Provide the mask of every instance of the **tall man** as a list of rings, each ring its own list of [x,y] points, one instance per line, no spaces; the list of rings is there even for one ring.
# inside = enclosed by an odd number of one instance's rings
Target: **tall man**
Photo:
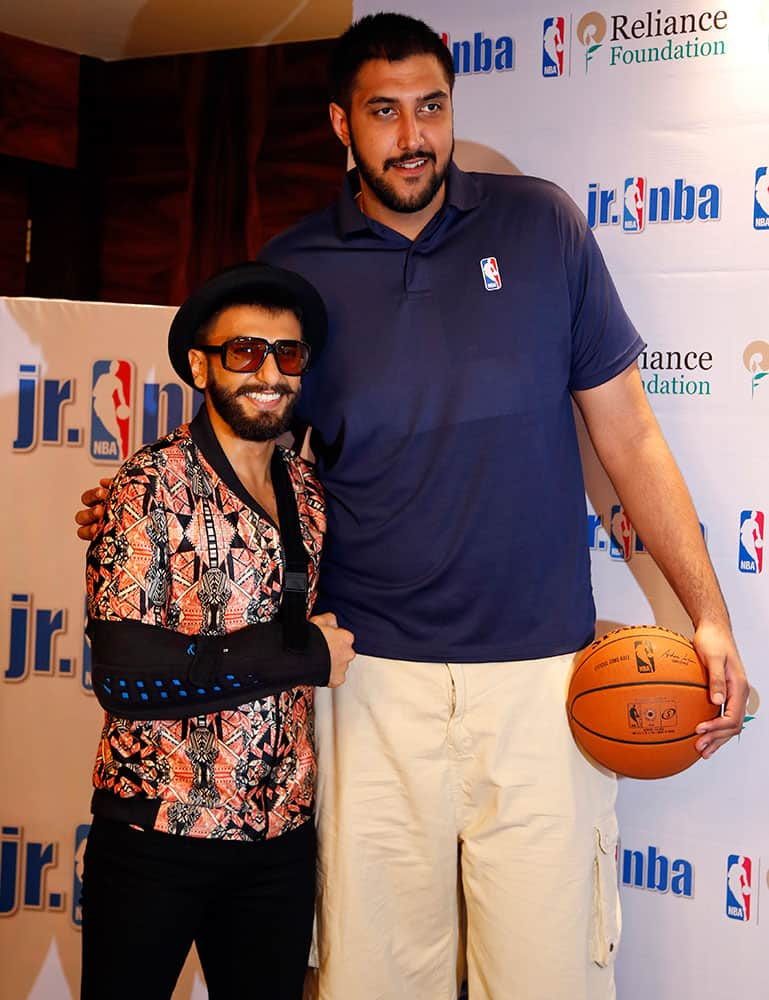
[[[687,490],[646,402],[635,360],[643,345],[622,307],[586,221],[562,191],[539,179],[462,173],[452,162],[452,58],[438,36],[420,21],[389,13],[362,18],[341,37],[331,63],[331,124],[356,163],[337,204],[277,238],[265,249],[265,259],[301,271],[319,288],[329,311],[329,342],[320,363],[306,379],[299,414],[315,428],[313,442],[329,505],[320,600],[356,633],[356,667],[342,690],[317,693],[320,995],[325,1000],[452,1000],[456,995],[460,877],[467,913],[467,966],[472,1000],[604,1000],[614,995],[613,966],[619,929],[614,852],[616,844],[615,781],[576,752],[564,715],[565,690],[574,652],[593,637],[594,615],[585,527],[586,513],[572,402],[579,406],[601,460],[636,528],[692,617],[697,649],[710,670],[712,699],[726,705],[722,718],[700,725],[699,751],[707,758],[740,729],[747,693],[745,675]],[[538,527],[558,523],[559,542],[545,546]]]
[[[337,204],[275,239],[264,258],[301,271],[317,285],[329,309],[329,348],[306,384],[301,413],[314,428],[319,471],[328,495],[329,521],[320,600],[356,633],[356,670],[343,690],[322,693],[318,705],[321,996],[326,1000],[443,1000],[454,997],[457,950],[457,856],[466,905],[469,985],[472,1000],[601,1000],[613,994],[613,961],[617,941],[615,781],[579,756],[569,735],[562,702],[573,653],[592,638],[594,626],[583,487],[572,406],[574,399],[624,507],[693,620],[697,649],[709,668],[713,701],[727,703],[724,717],[700,727],[699,749],[707,758],[742,726],[747,685],[689,495],[647,404],[634,360],[644,346],[622,308],[586,221],[562,191],[538,179],[462,173],[452,162],[452,57],[437,35],[412,18],[383,14],[363,18],[341,37],[331,61],[331,124],[357,164]],[[559,524],[559,540],[542,539],[541,524]]]
[[[90,545],[87,570],[89,629],[92,641],[94,690],[107,712],[94,770],[93,823],[86,850],[83,883],[83,998],[98,1000],[137,997],[167,1000],[194,940],[212,998],[259,996],[300,1000],[307,961],[314,899],[315,843],[312,813],[315,766],[312,732],[312,684],[341,685],[352,654],[352,634],[335,626],[333,614],[305,620],[313,604],[325,518],[322,493],[311,468],[274,441],[286,430],[312,350],[319,355],[326,333],[326,314],[316,290],[297,274],[265,265],[247,264],[221,273],[188,299],[175,316],[169,336],[169,355],[179,377],[205,393],[205,402],[195,419],[127,460],[111,486],[102,531]]]

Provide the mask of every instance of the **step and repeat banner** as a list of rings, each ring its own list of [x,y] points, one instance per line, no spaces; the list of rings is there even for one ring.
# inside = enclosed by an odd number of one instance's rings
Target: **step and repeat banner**
[[[713,758],[672,779],[620,782],[621,843],[618,862],[626,928],[617,966],[619,1000],[679,1000],[681,996],[764,995],[769,939],[769,804],[762,765],[769,748],[759,700],[769,672],[762,634],[769,616],[769,568],[764,563],[769,479],[769,3],[747,0],[718,8],[690,4],[558,9],[533,0],[503,6],[417,0],[399,9],[424,18],[443,34],[457,65],[456,107],[457,157],[463,167],[538,174],[562,185],[585,213],[604,251],[626,307],[649,345],[640,360],[646,392],[690,486],[753,686],[745,733]],[[172,376],[164,347],[172,309],[0,298],[0,409],[5,443],[2,536],[0,760],[0,996],[9,1000],[68,1000],[79,992],[79,877],[89,820],[90,770],[102,718],[90,685],[88,650],[83,642],[85,545],[74,536],[72,517],[83,489],[113,471],[128,453],[190,417],[197,402]],[[589,505],[587,526],[601,627],[653,621],[690,634],[688,618],[655,568],[585,442]],[[186,967],[175,996],[202,1000],[206,994],[194,961]],[[557,524],[542,539],[542,558],[558,543]],[[381,7],[368,1],[356,7],[357,16]]]
[[[527,0],[508,3],[411,0],[394,8],[423,19],[444,37],[456,66],[455,117],[458,163],[465,168],[527,173],[554,180],[573,197],[596,235],[628,311],[649,346],[639,360],[646,392],[690,487],[753,686],[745,732],[715,757],[670,780],[620,782],[621,845],[618,862],[624,913],[624,936],[617,964],[619,1000],[677,1000],[681,997],[764,996],[769,989],[769,805],[764,774],[769,743],[758,702],[769,678],[764,632],[769,618],[769,573],[764,554],[769,497],[769,3],[756,1],[647,3],[641,0],[592,7]],[[588,530],[600,627],[652,621],[692,635],[688,618],[649,558],[587,445],[584,450],[590,506]],[[382,9],[378,0],[356,0],[355,17]],[[541,553],[558,544],[557,526],[551,526]]]
[[[178,383],[167,361],[166,338],[173,309],[166,308],[0,298],[0,417],[4,441],[1,538],[2,562],[0,745],[0,996],[5,1000],[68,1000],[79,996],[80,936],[80,874],[90,815],[91,771],[103,715],[91,691],[89,651],[83,637],[85,544],[75,537],[73,517],[83,490],[114,471],[126,456],[190,417],[197,402],[191,389]],[[206,993],[194,962],[189,962],[175,997],[204,1000]],[[140,959],[122,956],[116,943],[116,961]]]

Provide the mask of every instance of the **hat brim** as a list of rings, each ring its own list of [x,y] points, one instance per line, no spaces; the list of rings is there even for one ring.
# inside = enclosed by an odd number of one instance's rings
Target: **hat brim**
[[[194,345],[200,329],[219,311],[229,305],[247,304],[258,305],[263,301],[268,308],[273,309],[276,293],[280,302],[286,302],[285,308],[297,307],[301,315],[302,339],[310,345],[313,359],[317,359],[325,343],[327,335],[327,314],[322,298],[313,285],[296,272],[266,264],[252,262],[234,266],[216,274],[190,295],[178,310],[170,326],[168,338],[168,353],[171,364],[178,376],[187,384],[195,387],[187,353]]]

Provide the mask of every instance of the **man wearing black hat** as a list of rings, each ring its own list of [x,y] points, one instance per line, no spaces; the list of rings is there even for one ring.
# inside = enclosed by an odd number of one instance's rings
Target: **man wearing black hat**
[[[303,373],[326,339],[326,312],[317,291],[293,271],[249,263],[216,275],[180,307],[169,332],[169,357],[181,379],[205,393],[205,403],[193,421],[133,455],[120,470],[110,489],[103,526],[89,548],[87,567],[88,610],[95,692],[107,713],[94,768],[93,824],[85,856],[83,903],[83,998],[169,997],[194,940],[212,999],[241,995],[300,998],[310,939],[314,889],[312,687],[341,684],[353,652],[351,635],[328,614],[306,620],[314,600],[325,515],[321,490],[311,468],[274,440],[287,428]]]

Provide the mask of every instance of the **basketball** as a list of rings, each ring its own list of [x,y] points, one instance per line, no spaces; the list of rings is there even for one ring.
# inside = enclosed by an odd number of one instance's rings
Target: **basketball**
[[[116,407],[116,416],[118,420],[126,420],[130,415],[130,410],[128,406],[124,404],[121,404]]]
[[[569,722],[576,742],[594,760],[621,775],[644,779],[666,777],[684,770],[700,759],[695,747],[697,724],[718,716],[721,708],[710,703],[707,671],[699,659],[691,642],[683,636],[659,626],[630,626],[613,631],[594,641],[579,657],[570,680],[567,703]]]

